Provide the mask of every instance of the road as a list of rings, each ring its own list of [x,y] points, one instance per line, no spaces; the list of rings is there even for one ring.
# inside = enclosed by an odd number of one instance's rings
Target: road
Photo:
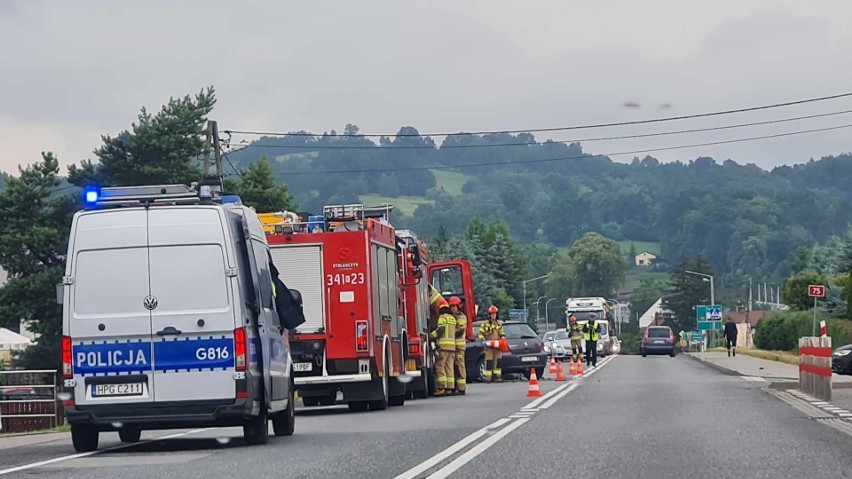
[[[583,379],[559,383],[547,380],[541,383],[546,398],[534,401],[526,396],[527,382],[469,386],[468,396],[413,401],[387,411],[352,414],[344,407],[299,409],[296,434],[289,438],[270,438],[268,445],[248,447],[242,441],[240,429],[144,432],[141,444],[80,456],[75,455],[66,434],[38,443],[5,448],[0,441],[0,475],[76,478],[244,477],[310,478],[327,477],[370,478],[432,478],[549,477],[569,473],[573,477],[717,477],[766,478],[793,477],[846,477],[852,468],[852,436],[813,419],[761,389],[767,384],[723,374],[689,358],[619,356],[609,360]],[[102,449],[120,444],[115,433],[102,434]]]

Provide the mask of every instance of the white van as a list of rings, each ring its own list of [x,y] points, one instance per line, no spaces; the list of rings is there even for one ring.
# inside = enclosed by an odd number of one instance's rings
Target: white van
[[[70,233],[66,270],[62,285],[63,321],[63,368],[66,416],[71,426],[73,445],[77,451],[97,450],[99,431],[118,430],[122,442],[138,442],[142,430],[218,426],[242,426],[247,444],[266,443],[269,423],[271,419],[275,435],[291,435],[294,430],[294,404],[290,353],[274,304],[266,239],[260,222],[252,209],[214,197],[202,187],[202,194],[181,184],[151,187],[108,188],[84,192],[86,209],[75,214]]]

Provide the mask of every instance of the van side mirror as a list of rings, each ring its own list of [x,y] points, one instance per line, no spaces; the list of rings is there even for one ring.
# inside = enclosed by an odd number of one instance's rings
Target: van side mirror
[[[63,305],[64,301],[64,285],[60,283],[56,285],[56,298],[57,304]]]
[[[301,294],[299,290],[293,289],[288,289],[288,290],[291,295],[297,302],[301,307],[303,304],[303,299]]]

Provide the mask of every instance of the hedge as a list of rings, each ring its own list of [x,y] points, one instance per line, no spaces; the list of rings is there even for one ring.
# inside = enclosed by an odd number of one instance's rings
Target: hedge
[[[813,313],[808,311],[786,311],[772,313],[764,318],[759,322],[754,335],[754,345],[760,349],[782,351],[796,351],[799,337],[812,335]],[[828,335],[832,337],[832,347],[835,348],[847,344],[852,341],[852,321],[836,319],[826,319],[827,323]]]

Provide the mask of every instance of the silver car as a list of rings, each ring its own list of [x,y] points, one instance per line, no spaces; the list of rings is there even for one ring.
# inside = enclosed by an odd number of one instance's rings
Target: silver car
[[[563,360],[569,358],[572,351],[568,332],[565,328],[547,332],[543,336],[543,340],[545,344],[544,348],[544,352],[555,357],[558,360]]]

